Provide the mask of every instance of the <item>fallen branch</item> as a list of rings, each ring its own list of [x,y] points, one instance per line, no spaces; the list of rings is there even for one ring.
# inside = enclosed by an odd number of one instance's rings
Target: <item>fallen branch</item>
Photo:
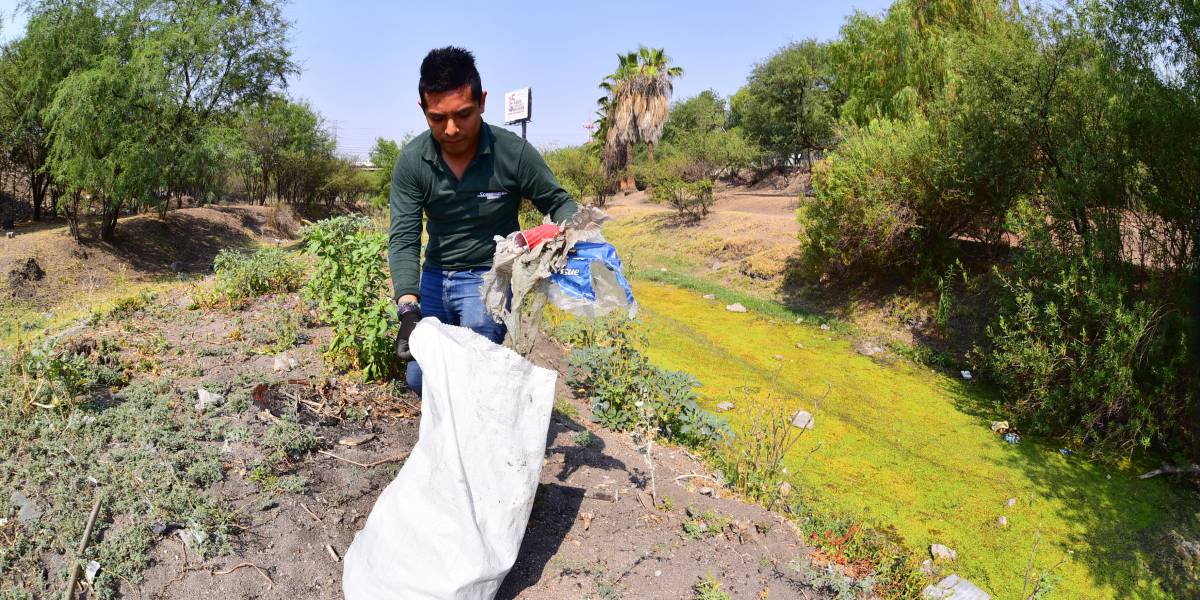
[[[1178,467],[1170,465],[1164,465],[1157,469],[1148,472],[1139,476],[1139,479],[1146,479],[1165,474],[1182,474],[1200,477],[1200,465],[1194,464],[1189,467]]]
[[[215,571],[212,573],[214,576],[230,574],[244,567],[253,567],[266,581],[269,588],[273,587],[273,581],[264,570],[250,562],[243,562],[223,571]]]
[[[363,463],[341,457],[325,450],[318,450],[318,453],[328,456],[337,460],[358,466],[364,468],[371,468],[385,463],[405,460],[410,452],[404,452],[396,456],[377,460],[370,463]]]
[[[709,476],[701,474],[686,474],[674,478],[674,482],[678,482],[684,479],[695,478],[702,478],[711,481],[721,486],[721,482]]]
[[[311,516],[314,520],[319,522],[321,519],[303,503],[300,503],[301,508]]]
[[[340,557],[333,547],[329,544],[325,544],[325,548],[331,558],[335,563],[340,561]]]
[[[102,496],[98,491],[91,512],[85,526],[83,536],[78,547],[76,555],[66,589],[64,591],[63,600],[70,600],[74,595],[74,591],[77,584],[81,569],[79,562],[83,557],[85,551],[98,514],[101,506]]]

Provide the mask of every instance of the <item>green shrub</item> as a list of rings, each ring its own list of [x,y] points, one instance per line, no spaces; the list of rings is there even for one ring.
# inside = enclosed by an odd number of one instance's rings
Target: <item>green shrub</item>
[[[604,427],[617,431],[634,431],[648,414],[651,420],[650,427],[665,439],[690,446],[701,446],[721,440],[729,433],[728,424],[700,408],[693,389],[699,385],[698,381],[686,373],[665,370],[652,365],[642,351],[646,340],[635,333],[630,325],[619,325],[611,329],[605,345],[582,347],[571,352],[568,376],[572,386],[587,390],[593,400],[593,419]]]
[[[686,157],[674,157],[640,165],[636,168],[637,178],[647,187],[649,198],[652,202],[669,205],[675,209],[680,216],[692,220],[699,220],[706,216],[715,202],[713,180],[706,175],[707,165]]]
[[[353,215],[324,220],[305,228],[302,232],[305,242],[305,250],[317,258],[317,266],[304,291],[305,297],[318,305],[324,319],[333,326],[333,334],[325,350],[325,359],[336,367],[359,369],[366,380],[386,378],[398,370],[399,363],[394,351],[396,309],[388,292],[388,275],[384,268],[387,243],[385,234],[370,232],[371,221],[364,216]]]
[[[590,147],[585,145],[551,150],[544,153],[543,157],[562,187],[573,197],[583,203],[588,197],[592,206],[603,207],[616,187],[616,175],[608,174],[599,155]]]
[[[242,252],[230,250],[222,250],[214,260],[213,268],[216,275],[215,293],[231,304],[236,304],[261,295],[289,293],[298,290],[303,283],[304,273],[304,266],[289,253],[279,248],[265,248],[250,252]]]
[[[1121,274],[1098,268],[1094,262],[1074,254],[1053,252],[1037,243],[1037,232],[1026,228],[1029,253],[1016,263],[1011,273],[999,273],[1000,293],[997,316],[987,329],[988,345],[982,352],[988,368],[1003,390],[1016,419],[1027,431],[1066,436],[1078,445],[1087,445],[1098,455],[1124,454],[1153,447],[1181,451],[1188,438],[1188,409],[1197,401],[1194,374],[1189,374],[1186,318],[1160,298],[1137,299]]]

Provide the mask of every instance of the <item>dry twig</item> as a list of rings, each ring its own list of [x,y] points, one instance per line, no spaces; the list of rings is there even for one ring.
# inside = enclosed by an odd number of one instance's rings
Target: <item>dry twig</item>
[[[390,462],[404,461],[410,453],[406,451],[396,456],[377,460],[370,463],[364,463],[341,457],[325,450],[318,450],[319,453],[337,460],[358,466],[364,468],[371,468],[378,465]]]

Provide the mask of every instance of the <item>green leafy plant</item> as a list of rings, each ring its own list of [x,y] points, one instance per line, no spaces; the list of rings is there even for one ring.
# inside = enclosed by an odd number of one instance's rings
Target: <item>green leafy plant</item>
[[[399,363],[394,351],[396,309],[387,292],[388,277],[383,267],[387,243],[385,235],[371,232],[369,219],[360,215],[351,215],[321,221],[304,229],[305,250],[317,258],[317,266],[304,291],[305,297],[317,305],[324,319],[333,326],[333,334],[324,352],[327,361],[336,366],[359,369],[366,380],[384,379],[398,371]]]
[[[760,409],[754,414],[737,436],[727,439],[715,456],[715,460],[729,487],[770,508],[780,498],[780,487],[785,480],[783,463],[784,459],[801,438],[806,430],[792,426],[791,417],[784,408],[771,411]],[[767,405],[773,404],[768,400],[760,404]]]
[[[647,341],[628,322],[615,321],[605,335],[604,344],[579,348],[571,352],[568,376],[571,386],[586,390],[593,400],[593,419],[604,427],[617,431],[634,431],[641,422],[647,422],[648,430],[670,441],[692,446],[702,446],[721,439],[730,433],[727,424],[699,407],[693,390],[699,383],[687,373],[665,370],[652,365],[642,351]]]
[[[731,596],[726,592],[721,590],[721,583],[710,573],[705,577],[700,579],[693,587],[693,600],[731,600]]]
[[[213,267],[216,277],[214,290],[217,296],[232,305],[239,305],[249,299],[266,294],[278,294],[294,292],[303,284],[304,266],[291,254],[279,248],[264,248],[250,252],[222,250],[214,260]]]

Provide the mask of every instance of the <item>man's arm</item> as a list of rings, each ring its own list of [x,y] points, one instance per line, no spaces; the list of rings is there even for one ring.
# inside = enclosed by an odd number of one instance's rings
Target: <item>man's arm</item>
[[[553,222],[561,224],[577,212],[578,206],[575,200],[563,189],[542,157],[527,141],[522,147],[522,154],[518,169],[522,196],[531,200],[539,211],[550,216]]]
[[[397,162],[393,170],[389,196],[390,216],[388,264],[394,291],[393,298],[402,301],[416,301],[419,294],[420,261],[420,248],[423,204],[423,190],[416,180],[415,175],[403,156]]]

